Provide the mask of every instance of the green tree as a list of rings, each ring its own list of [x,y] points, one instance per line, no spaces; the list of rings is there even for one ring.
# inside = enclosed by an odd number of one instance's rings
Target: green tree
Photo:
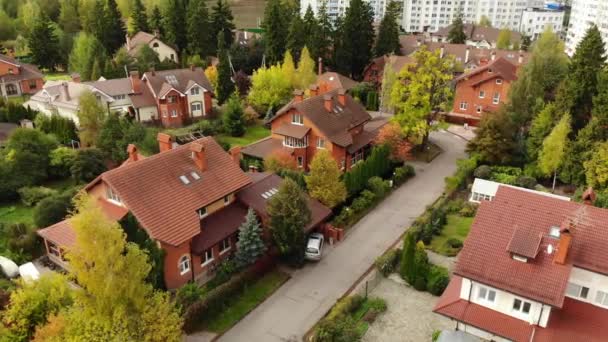
[[[235,257],[239,265],[244,266],[252,264],[261,256],[265,253],[266,247],[262,239],[262,229],[253,208],[249,208],[245,221],[239,228],[239,238],[237,244],[237,249]]]
[[[315,83],[317,76],[315,72],[315,62],[311,57],[308,48],[304,46],[300,54],[300,58],[296,72],[296,87],[300,89],[307,89],[311,84]]]
[[[148,24],[148,19],[145,7],[143,4],[142,0],[133,0],[133,10],[131,11],[131,15],[132,29],[131,33],[134,34],[141,31],[145,32],[149,32],[150,28]]]
[[[148,20],[148,25],[149,29],[153,32],[157,32],[162,35],[164,34],[164,30],[161,10],[160,10],[158,6],[154,6],[150,16]]]
[[[414,235],[411,231],[405,234],[402,252],[400,266],[400,271],[401,277],[409,283],[413,283],[415,278],[415,261],[416,243]]]
[[[497,40],[497,48],[500,49],[510,49],[511,47],[511,32],[509,29],[505,28],[500,30]]]
[[[482,16],[478,24],[479,26],[486,27],[492,27],[492,25],[491,21],[487,16],[483,15]]]
[[[513,156],[516,145],[514,138],[516,130],[514,125],[510,117],[503,109],[491,115],[484,115],[481,120],[479,128],[477,129],[475,138],[470,141],[467,146],[467,152],[475,154],[479,156],[479,162],[483,162],[491,164],[504,164],[512,161]]]
[[[292,19],[290,23],[288,28],[287,41],[287,50],[293,52],[295,61],[299,61],[300,56],[300,52],[306,43],[307,37],[305,31],[305,24],[303,20],[299,15],[295,15]]]
[[[534,162],[537,160],[539,152],[543,145],[543,141],[550,133],[556,122],[559,118],[556,107],[554,103],[548,103],[543,109],[532,121],[528,137],[526,141],[527,155],[529,161]]]
[[[305,14],[303,18],[303,33],[305,40],[305,46],[307,46],[311,49],[314,44],[315,36],[316,31],[319,29],[319,23],[315,17],[314,12],[309,4],[306,10]]]
[[[265,52],[268,62],[272,64],[281,61],[286,50],[288,31],[288,25],[284,11],[285,10],[280,0],[269,0],[266,4],[262,26],[264,30]]]
[[[284,55],[283,62],[281,65],[281,70],[283,74],[284,77],[288,80],[291,85],[292,88],[296,86],[297,81],[296,76],[296,70],[294,60],[293,58],[290,50],[287,50]]]
[[[608,142],[603,142],[596,145],[590,159],[584,162],[584,167],[587,184],[595,188],[605,189],[608,182]]]
[[[163,26],[164,36],[167,41],[177,47],[180,52],[185,50],[187,46],[187,28],[185,14],[186,16],[186,7],[183,0],[167,0],[163,14]]]
[[[225,111],[223,115],[223,120],[224,128],[228,134],[235,137],[242,136],[245,132],[245,123],[243,107],[239,96],[235,91],[230,97],[227,102]]]
[[[233,35],[232,31],[235,29],[234,18],[230,6],[226,0],[217,0],[216,4],[213,8],[213,12],[211,18],[211,30],[212,38],[216,38],[220,32],[223,34],[224,42],[224,46],[228,47],[232,45],[233,41]]]
[[[464,31],[464,25],[461,13],[458,13],[453,21],[447,38],[449,43],[456,44],[463,44],[466,42],[467,36]]]
[[[310,47],[312,56],[317,60],[320,58],[326,60],[331,60],[332,41],[335,33],[331,19],[327,11],[327,2],[323,1],[318,13],[318,24],[313,33],[312,40]]]
[[[209,17],[209,13],[204,0],[190,0],[188,5],[187,24],[188,49],[190,54],[198,55],[204,58],[212,54],[214,49],[212,42],[211,29],[211,23]],[[212,37],[214,38],[218,36],[217,35]]]
[[[386,63],[383,71],[381,87],[380,100],[380,109],[383,111],[392,113],[395,110],[391,103],[391,97],[392,89],[397,79],[397,74],[393,68],[394,62],[392,58],[390,58]]]
[[[416,290],[421,291],[426,290],[427,279],[430,267],[427,254],[423,242],[419,241],[416,245],[415,254],[415,278],[412,284]]]
[[[306,198],[301,188],[290,178],[286,178],[282,182],[277,193],[269,201],[267,205],[267,210],[270,217],[270,229],[274,243],[277,247],[281,255],[298,264],[303,261],[305,245],[305,234],[304,229],[310,223],[311,217],[311,213],[308,207]]]
[[[160,64],[159,56],[156,51],[146,44],[143,44],[138,50],[136,55],[137,67],[141,74],[150,70],[151,68],[156,67]]]
[[[145,136],[145,128],[137,122],[134,122],[126,118],[122,117],[117,113],[110,113],[105,119],[102,125],[97,138],[96,145],[103,153],[105,157],[112,160],[117,163],[123,162],[127,157],[127,146],[131,143],[136,143],[142,141]]]
[[[74,46],[69,57],[69,67],[70,71],[78,73],[83,81],[91,80],[93,75],[93,67],[96,61],[99,67],[99,61],[105,59],[105,51],[100,41],[92,35],[82,32],[75,37]]]
[[[95,95],[90,91],[84,91],[79,98],[79,109],[77,113],[79,121],[80,130],[79,134],[81,142],[86,146],[92,146],[97,140],[98,135],[106,115],[106,110],[98,101]]]
[[[399,15],[400,7],[399,3],[391,0],[387,5],[384,17],[381,21],[375,47],[375,56],[381,56],[392,53],[399,55],[401,54],[401,47],[399,39],[399,25],[397,21]]]
[[[79,150],[73,160],[70,169],[71,174],[74,179],[80,182],[86,183],[91,181],[99,175],[107,170],[103,154],[99,149],[93,148]]]
[[[252,76],[252,85],[248,97],[248,101],[259,110],[257,111],[263,113],[271,109],[276,109],[287,102],[291,95],[291,84],[289,80],[285,78],[280,66],[276,65],[267,68],[260,68],[255,71]]]
[[[12,134],[4,146],[5,160],[1,161],[11,166],[13,173],[19,177],[21,186],[30,186],[38,183],[46,179],[50,160],[50,153],[57,145],[57,141],[52,137],[38,130],[22,128],[17,128]]]
[[[7,40],[14,40],[17,36],[16,26],[15,23],[17,21],[10,17],[5,11],[0,8],[0,40],[4,41]]]
[[[219,61],[217,69],[218,75],[218,85],[215,91],[218,101],[220,105],[224,103],[230,96],[234,91],[234,83],[232,82],[230,64],[228,53],[224,45],[224,41],[221,34],[217,35],[218,49],[218,55]]]
[[[583,129],[579,130],[574,141],[568,144],[564,162],[559,175],[560,179],[564,182],[581,186],[586,184],[586,179],[584,163],[592,158],[594,154],[596,144],[605,140],[606,132],[605,127],[598,117],[593,117],[591,120]]]
[[[304,176],[310,196],[318,200],[325,205],[332,208],[341,203],[346,199],[347,192],[344,183],[340,180],[341,172],[337,163],[333,158],[328,150],[318,150],[311,162],[309,176]]]
[[[566,113],[552,130],[550,134],[544,139],[542,149],[539,154],[538,164],[541,171],[548,176],[552,174],[553,176],[553,184],[552,189],[555,189],[558,168],[563,164],[564,156],[568,142],[568,138],[571,128],[571,119],[570,114]]]
[[[106,50],[111,54],[115,53],[125,42],[125,37],[126,31],[119,11],[115,0],[105,0],[103,15],[103,19],[104,23],[103,28],[102,43]]]
[[[33,28],[31,34],[28,39],[28,43],[31,53],[33,62],[42,68],[53,70],[60,60],[59,47],[59,43],[58,38],[54,31],[51,20],[44,14],[42,13]]]
[[[397,80],[394,84],[391,95],[391,103],[395,108],[394,120],[400,125],[404,133],[410,140],[425,144],[431,129],[430,123],[436,113],[446,106],[451,95],[450,82],[452,80],[454,59],[450,58],[441,58],[439,50],[432,52],[425,48],[421,48],[414,54],[415,64],[408,64],[397,74]]]
[[[524,51],[528,51],[529,48],[532,43],[531,38],[531,37],[526,35],[522,35],[521,38],[521,40],[520,49]]]
[[[58,23],[64,32],[70,34],[75,34],[81,29],[79,13],[78,12],[78,0],[62,0],[60,3],[60,10],[59,19]]]
[[[32,215],[35,226],[39,228],[45,228],[63,220],[73,208],[71,198],[73,194],[69,192],[53,195],[43,199],[35,205]]]
[[[360,79],[364,69],[369,63],[372,57],[372,49],[375,37],[373,25],[373,12],[369,4],[361,0],[351,0],[350,5],[346,10],[345,17],[336,38],[341,40],[335,53],[336,65],[339,71],[350,76],[355,79]]]

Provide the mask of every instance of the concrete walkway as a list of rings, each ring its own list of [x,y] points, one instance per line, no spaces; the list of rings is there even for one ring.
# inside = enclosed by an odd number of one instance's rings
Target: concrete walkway
[[[290,280],[222,337],[219,341],[299,341],[302,337],[333,305],[373,263],[376,257],[393,244],[417,216],[444,191],[444,178],[455,171],[457,159],[465,157],[464,150],[466,142],[459,137],[444,131],[431,134],[431,140],[446,151],[429,164],[415,163],[417,175],[393,193],[350,230],[345,240],[334,247],[330,248],[319,263],[311,264],[295,272]]]

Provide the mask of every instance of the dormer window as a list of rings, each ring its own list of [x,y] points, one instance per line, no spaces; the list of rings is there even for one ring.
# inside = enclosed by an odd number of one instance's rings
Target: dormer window
[[[528,258],[524,257],[518,255],[514,254],[512,255],[512,259],[520,262],[527,263],[527,259]]]
[[[198,210],[199,218],[202,219],[208,215],[206,207],[204,207]]]
[[[301,125],[303,125],[303,115],[301,114],[295,113],[293,114],[292,115],[292,124]]]
[[[194,87],[190,90],[190,94],[193,95],[199,95],[200,89],[198,87]]]

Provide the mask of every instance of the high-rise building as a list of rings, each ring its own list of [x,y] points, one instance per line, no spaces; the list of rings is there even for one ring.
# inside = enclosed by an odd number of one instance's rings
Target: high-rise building
[[[563,29],[563,24],[565,12],[563,9],[539,8],[532,7],[524,10],[522,14],[520,25],[518,29],[519,32],[528,36],[533,40],[536,40],[545,29],[550,28],[557,33],[561,33]]]
[[[605,44],[608,42],[608,1],[604,0],[572,0],[571,12],[566,42],[566,53],[571,56],[574,54],[577,46],[583,38],[590,25],[594,23],[598,26]]]

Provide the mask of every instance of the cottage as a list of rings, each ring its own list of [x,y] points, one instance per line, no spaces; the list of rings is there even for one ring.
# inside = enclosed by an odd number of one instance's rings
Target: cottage
[[[43,75],[37,67],[33,65],[20,62],[8,56],[0,54],[0,97],[7,97],[33,94],[40,90],[44,84]]]
[[[140,31],[132,36],[126,35],[126,39],[125,48],[131,57],[136,57],[140,48],[144,45],[148,46],[158,54],[160,61],[169,60],[178,63],[178,58],[176,50],[174,48],[160,40],[160,36],[158,32],[152,34]]]

